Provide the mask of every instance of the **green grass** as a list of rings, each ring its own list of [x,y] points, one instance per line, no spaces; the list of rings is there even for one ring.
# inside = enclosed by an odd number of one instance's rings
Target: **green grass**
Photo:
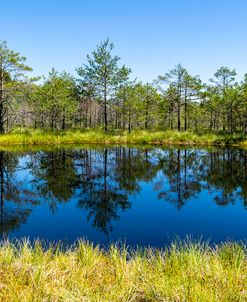
[[[32,129],[23,129],[12,131],[11,133],[0,135],[0,145],[43,145],[76,144],[151,144],[166,145],[170,144],[193,145],[224,145],[247,146],[247,136],[240,134],[226,135],[228,134],[201,133],[170,131],[156,131],[152,132],[148,131],[134,131],[130,134],[126,132],[120,132],[117,134],[105,133],[99,130],[92,130],[84,131],[76,130],[58,131],[52,132],[39,129],[36,130]]]
[[[101,301],[118,302],[137,301],[141,302],[148,301],[188,301],[192,302],[247,301],[247,253],[246,246],[233,243],[228,243],[211,249],[206,243],[193,243],[189,242],[171,244],[170,248],[165,250],[151,249],[129,251],[126,247],[112,246],[106,251],[85,242],[80,242],[70,249],[65,249],[54,245],[44,249],[38,241],[32,246],[27,242],[23,242],[16,245],[9,243],[3,243],[0,247],[0,301],[87,301]]]

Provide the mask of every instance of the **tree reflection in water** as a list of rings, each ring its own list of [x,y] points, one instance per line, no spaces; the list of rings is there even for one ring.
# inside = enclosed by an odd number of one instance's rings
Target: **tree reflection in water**
[[[32,190],[29,190],[25,187],[23,187],[23,181],[17,178],[17,174],[21,173],[25,168],[20,165],[18,160],[19,154],[17,153],[0,151],[0,218],[0,232],[2,239],[6,239],[9,231],[19,228],[20,224],[25,223],[32,210],[32,206],[37,204],[36,195]]]
[[[0,162],[1,208],[0,225],[2,237],[6,237],[9,231],[16,229],[28,219],[33,207],[43,202],[48,202],[51,211],[55,214],[59,204],[76,200],[77,207],[87,212],[88,221],[98,230],[108,234],[113,230],[113,222],[120,218],[120,212],[131,208],[130,196],[138,195],[142,189],[143,183],[150,183],[160,199],[170,202],[180,209],[194,197],[204,190],[212,194],[212,198],[217,205],[222,206],[241,200],[246,208],[247,204],[247,151],[239,149],[221,149],[213,148],[206,150],[178,148],[140,148],[118,147],[109,148],[99,147],[100,148],[66,149],[61,149],[50,151],[28,152],[10,152],[0,151]]]

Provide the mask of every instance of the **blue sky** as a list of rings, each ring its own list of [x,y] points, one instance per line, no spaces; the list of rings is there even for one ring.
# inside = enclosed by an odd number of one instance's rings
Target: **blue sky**
[[[151,81],[159,75],[165,73],[178,63],[182,64],[193,74],[200,74],[205,82],[220,66],[225,65],[236,69],[240,80],[247,71],[247,0],[241,0],[142,0],[23,0],[0,0],[0,40],[7,40],[10,48],[18,51],[28,58],[28,63],[34,68],[34,75],[47,74],[53,66],[59,71],[66,70],[75,74],[75,68],[86,62],[86,55],[94,49],[96,44],[108,37],[114,42],[116,53],[122,58],[121,62],[133,70],[133,76],[143,81]]]

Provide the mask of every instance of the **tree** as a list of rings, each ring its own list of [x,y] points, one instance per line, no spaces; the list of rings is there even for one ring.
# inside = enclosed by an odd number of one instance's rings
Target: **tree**
[[[126,131],[126,125],[130,134],[133,125],[133,121],[138,122],[139,120],[138,108],[140,108],[139,102],[140,100],[138,96],[138,91],[139,83],[130,83],[126,85],[125,85],[119,89],[118,90],[116,94],[117,103],[116,106],[116,110],[120,124],[119,124],[122,129]]]
[[[108,123],[107,108],[110,101],[114,96],[118,87],[119,87],[127,80],[129,75],[131,71],[124,66],[120,67],[118,65],[120,58],[115,55],[111,55],[114,48],[114,44],[107,40],[99,44],[96,49],[92,54],[87,56],[88,64],[84,64],[83,67],[78,68],[77,71],[81,79],[82,86],[89,83],[94,92],[94,96],[103,104],[104,118],[104,128],[106,132],[108,129]]]
[[[244,79],[241,84],[239,88],[240,90],[240,104],[239,104],[241,109],[240,110],[241,114],[240,116],[241,118],[242,128],[245,134],[247,134],[247,74],[245,74]]]
[[[73,117],[78,105],[78,102],[76,92],[76,87],[74,79],[70,75],[65,72],[60,74],[53,69],[52,70],[49,75],[49,76],[36,94],[40,103],[41,111],[47,115],[49,119],[49,123],[51,130],[58,128],[65,129],[67,124],[71,125],[73,121]]]
[[[158,117],[159,116],[156,116],[158,112],[158,104],[161,99],[159,94],[157,93],[157,89],[152,86],[152,85],[148,83],[146,84],[141,86],[141,92],[140,92],[142,99],[142,107],[144,115],[144,126],[145,130],[149,129],[153,126],[157,125]]]
[[[21,77],[24,71],[31,71],[31,68],[25,64],[26,58],[22,56],[17,52],[15,52],[9,49],[8,48],[6,41],[0,41],[0,132],[3,133],[4,131],[4,125],[6,121],[6,116],[7,112],[5,104],[6,104],[6,99],[5,92],[7,84],[14,80],[16,80]]]
[[[36,99],[36,92],[39,87],[36,82],[41,78],[36,77],[34,78],[25,78],[21,81],[13,81],[6,85],[5,97],[6,99],[6,117],[5,130],[8,131],[12,129],[17,126],[24,127],[32,127],[36,128],[40,112],[37,100]]]
[[[175,88],[171,85],[169,85],[167,89],[164,91],[161,90],[163,95],[162,101],[160,103],[160,109],[159,113],[163,115],[164,119],[163,124],[166,130],[167,127],[173,130],[173,124],[174,116],[176,112],[176,106],[175,106],[177,98],[177,93]]]
[[[188,116],[188,104],[189,100],[194,99],[199,96],[199,92],[202,86],[199,76],[191,76],[185,68],[180,64],[176,65],[171,71],[167,73],[163,76],[158,76],[158,85],[163,84],[168,85],[165,95],[166,100],[167,99],[170,104],[168,106],[170,114],[169,115],[169,119],[173,113],[175,107],[177,114],[177,128],[179,132],[181,129],[182,105],[184,105],[184,130],[187,130]],[[174,127],[171,120],[170,124],[172,129]],[[163,90],[160,86],[159,89]],[[172,105],[172,111],[170,105]]]
[[[181,115],[182,95],[182,88],[183,90],[185,76],[187,75],[187,69],[183,68],[181,64],[179,64],[173,69],[167,73],[163,76],[159,76],[160,81],[170,85],[175,88],[176,92],[176,99],[177,119],[177,128],[179,132],[181,129]]]
[[[221,108],[222,124],[222,128],[224,132],[226,128],[226,122],[227,118],[229,121],[230,117],[230,113],[231,114],[227,105],[227,89],[231,88],[234,85],[235,81],[235,77],[237,74],[235,70],[231,70],[227,67],[222,66],[215,72],[214,76],[215,77],[209,80],[216,86],[216,91],[215,91],[219,96],[221,100],[220,104]]]
[[[201,96],[200,95],[201,90],[203,86],[201,82],[201,80],[199,76],[191,76],[187,71],[184,77],[184,85],[183,89],[184,93],[184,128],[185,132],[187,130],[189,117],[188,115],[189,111],[188,108],[191,102],[197,100],[199,100]]]

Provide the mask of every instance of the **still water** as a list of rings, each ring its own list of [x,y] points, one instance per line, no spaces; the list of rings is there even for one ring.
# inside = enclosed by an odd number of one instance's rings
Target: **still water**
[[[165,148],[93,147],[81,147],[72,149],[58,149],[35,151],[0,151],[0,176],[1,202],[0,233],[1,239],[6,238],[12,239],[26,237],[32,239],[44,239],[49,242],[60,241],[70,244],[80,237],[104,245],[121,240],[129,245],[163,247],[177,237],[184,238],[188,235],[195,239],[201,238],[209,241],[213,244],[228,240],[243,240],[247,238],[247,150],[236,149]]]

